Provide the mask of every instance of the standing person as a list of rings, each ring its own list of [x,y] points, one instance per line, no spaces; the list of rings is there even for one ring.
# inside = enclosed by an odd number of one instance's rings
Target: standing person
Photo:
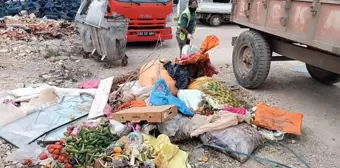
[[[184,45],[189,44],[190,44],[190,40],[194,39],[193,38],[193,33],[195,32],[196,24],[196,11],[198,4],[197,5],[197,0],[189,0],[188,6],[181,14],[179,18],[178,23],[176,35],[176,37],[180,50],[180,57],[182,54],[182,49]]]

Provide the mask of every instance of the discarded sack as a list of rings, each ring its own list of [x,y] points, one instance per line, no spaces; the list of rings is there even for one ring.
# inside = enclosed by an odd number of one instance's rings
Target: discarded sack
[[[188,86],[189,89],[193,89],[202,91],[207,97],[206,98],[209,103],[213,108],[218,109],[222,109],[227,106],[238,107],[240,106],[238,101],[235,98],[232,92],[231,91],[226,89],[223,84],[215,79],[208,77],[200,77]]]
[[[175,117],[168,121],[160,124],[157,126],[159,131],[163,134],[169,136],[170,140],[173,142],[177,142],[185,140],[190,139],[190,134],[192,131],[193,124],[189,118],[184,116],[180,114],[179,114],[175,116]]]
[[[273,107],[271,107],[263,103],[261,103],[257,105],[257,111],[256,109],[254,124],[261,127],[271,130],[278,130],[293,134],[300,135],[301,135],[302,121],[304,115],[301,113],[294,113],[288,112],[284,110]]]
[[[178,90],[175,85],[176,83],[176,81],[172,79],[167,70],[163,67],[163,63],[159,60],[151,60],[151,61],[143,65],[140,70],[139,80],[139,84],[143,87],[151,87],[160,79],[158,78],[163,78],[171,91],[172,94],[176,96],[178,91]]]
[[[186,107],[185,103],[176,97],[172,95],[164,79],[162,78],[155,83],[155,84],[151,93],[150,99],[150,103],[153,105],[159,106],[164,105],[176,105],[181,113],[185,115],[194,115],[194,113]]]
[[[220,111],[215,114],[210,116],[206,116],[197,114],[191,119],[194,125],[193,130],[190,135],[193,137],[200,135],[206,132],[221,130],[238,124],[238,123],[243,121],[243,117],[239,115],[227,112],[221,111]]]
[[[243,123],[220,131],[209,132],[201,135],[200,138],[203,143],[206,144],[217,146],[229,150],[228,152],[224,151],[221,151],[228,154],[230,154],[229,155],[242,163],[243,163],[248,160],[248,156],[235,153],[236,152],[229,152],[230,150],[246,154],[252,154],[255,149],[260,145],[261,141],[261,135],[253,128],[247,124]]]

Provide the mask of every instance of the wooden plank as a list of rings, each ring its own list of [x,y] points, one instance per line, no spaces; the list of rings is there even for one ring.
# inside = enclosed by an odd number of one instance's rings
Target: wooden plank
[[[113,82],[114,77],[110,77],[103,80],[101,80],[94,99],[89,113],[88,118],[94,118],[98,116],[100,116],[104,114],[104,109],[107,104],[109,96]]]

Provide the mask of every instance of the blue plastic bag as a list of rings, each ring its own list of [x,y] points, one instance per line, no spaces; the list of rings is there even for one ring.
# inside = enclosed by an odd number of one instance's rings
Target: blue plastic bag
[[[151,93],[150,99],[150,103],[153,105],[159,106],[164,105],[175,105],[177,106],[179,111],[184,115],[190,115],[190,116],[194,115],[194,113],[186,107],[185,103],[179,99],[177,97],[173,96],[163,78],[160,78],[155,84]]]

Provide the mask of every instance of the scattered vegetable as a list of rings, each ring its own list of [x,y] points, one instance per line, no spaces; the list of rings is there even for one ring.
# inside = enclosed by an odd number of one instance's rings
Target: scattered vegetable
[[[46,153],[44,153],[40,155],[40,160],[46,160],[48,157]]]
[[[63,151],[69,153],[69,163],[76,167],[80,167],[93,166],[94,162],[94,158],[105,152],[107,147],[112,143],[118,140],[118,137],[110,133],[110,124],[100,124],[96,126],[91,125],[91,126],[82,125],[80,128],[69,128],[65,134],[67,138],[65,143],[65,147]],[[72,134],[77,131],[77,134]]]

